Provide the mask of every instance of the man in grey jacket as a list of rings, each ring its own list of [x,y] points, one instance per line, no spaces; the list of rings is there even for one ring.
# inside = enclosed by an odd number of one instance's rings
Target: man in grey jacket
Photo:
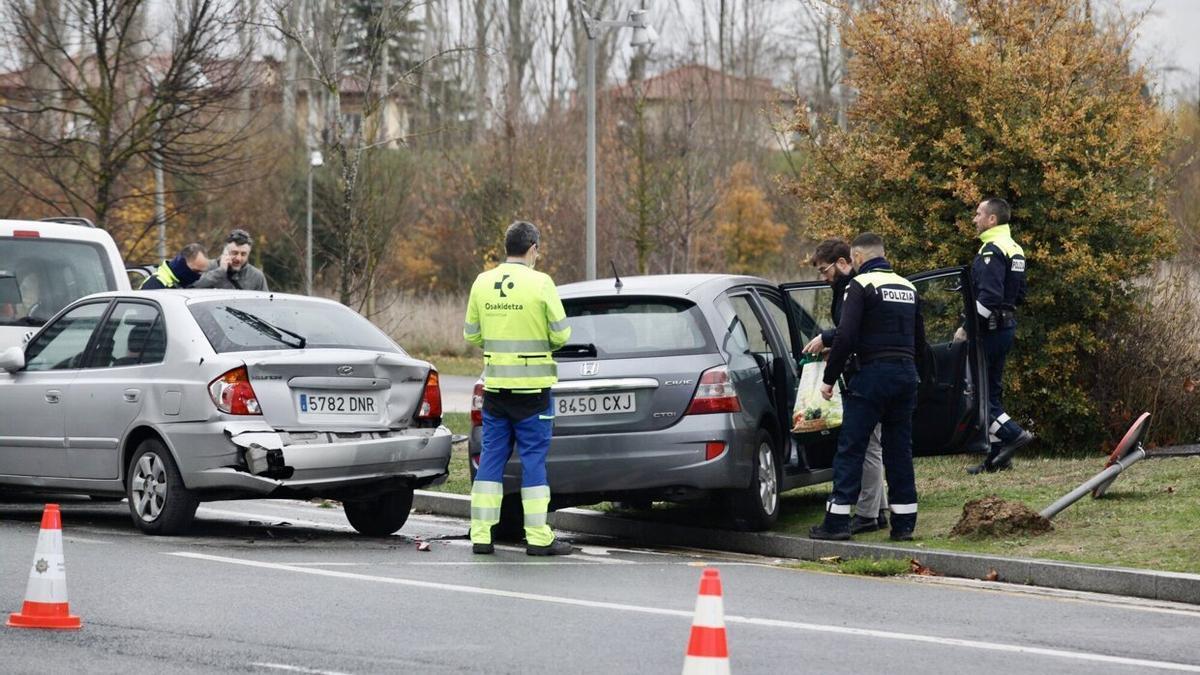
[[[261,291],[269,291],[265,277],[261,271],[249,263],[249,256],[252,246],[252,239],[248,232],[242,229],[233,229],[227,238],[220,260],[211,262],[209,271],[190,287],[200,289],[207,288]]]

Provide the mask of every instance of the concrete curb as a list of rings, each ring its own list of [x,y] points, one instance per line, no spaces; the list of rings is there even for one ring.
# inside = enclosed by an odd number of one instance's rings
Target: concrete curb
[[[1079,591],[1096,592],[1200,605],[1200,575],[962,553],[906,547],[885,546],[847,542],[828,542],[787,535],[728,531],[649,522],[577,509],[565,509],[550,514],[550,525],[560,530],[619,538],[638,545],[689,547],[814,561],[827,557],[915,560],[942,576],[985,579],[993,569],[997,574],[996,581]],[[468,496],[418,490],[414,498],[413,510],[470,519],[470,501]]]

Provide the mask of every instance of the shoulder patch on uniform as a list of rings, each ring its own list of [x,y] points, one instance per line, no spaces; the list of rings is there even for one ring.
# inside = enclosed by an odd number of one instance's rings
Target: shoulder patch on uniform
[[[1014,258],[1012,261],[1011,270],[1015,272],[1024,272],[1026,264],[1024,258]]]
[[[982,258],[985,265],[990,263],[990,262],[992,258],[992,254],[990,253],[986,253],[988,254],[984,254]]]

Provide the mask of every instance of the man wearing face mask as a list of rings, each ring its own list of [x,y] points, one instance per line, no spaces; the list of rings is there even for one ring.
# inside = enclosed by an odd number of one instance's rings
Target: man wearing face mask
[[[850,379],[843,397],[844,415],[834,462],[834,480],[823,523],[810,529],[810,538],[842,540],[850,539],[850,511],[860,494],[864,457],[874,428],[881,425],[881,443],[891,511],[891,540],[911,541],[917,518],[917,496],[911,450],[912,421],[919,382],[917,364],[925,350],[925,334],[918,296],[912,283],[895,273],[886,259],[883,241],[877,234],[867,233],[858,236],[851,245],[851,263],[857,273],[849,282],[837,330],[826,367],[821,393],[826,400],[832,399],[833,389],[852,354],[859,362],[859,370]]]
[[[818,354],[832,346],[837,332],[836,325],[840,321],[843,302],[847,292],[847,286],[856,274],[850,263],[851,251],[849,244],[841,239],[831,239],[820,242],[814,251],[812,262],[822,280],[832,287],[831,316],[835,327],[823,331],[811,340],[802,351],[807,354]],[[872,532],[887,527],[888,523],[884,510],[888,507],[884,489],[882,454],[880,439],[881,428],[878,424],[870,435],[862,470],[862,487],[850,526],[850,533],[855,534]],[[848,364],[848,376],[855,370]]]
[[[212,262],[208,271],[191,287],[198,288],[234,289],[238,290],[269,291],[265,277],[261,271],[248,262],[252,246],[252,238],[245,229],[233,229],[227,237],[220,260]]]

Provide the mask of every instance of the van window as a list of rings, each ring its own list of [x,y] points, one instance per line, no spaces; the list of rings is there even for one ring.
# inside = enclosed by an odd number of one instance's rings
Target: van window
[[[98,243],[42,238],[24,238],[0,237],[0,276],[10,276],[16,279],[20,297],[6,297],[0,303],[0,325],[40,326],[64,307],[77,299],[93,293],[116,290],[116,285],[103,247]]]
[[[681,299],[658,297],[602,297],[563,300],[567,321],[572,331],[568,343],[574,345],[594,344],[598,358],[613,358],[696,354],[714,351],[700,309],[692,303]]]

